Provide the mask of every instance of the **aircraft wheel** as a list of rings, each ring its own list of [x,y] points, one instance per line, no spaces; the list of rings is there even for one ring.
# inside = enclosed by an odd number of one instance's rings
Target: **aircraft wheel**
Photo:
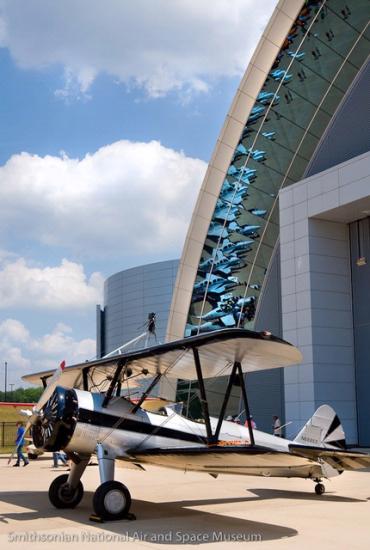
[[[49,488],[49,499],[52,504],[57,508],[73,508],[77,506],[81,500],[83,496],[84,491],[83,486],[81,480],[75,489],[71,489],[71,488],[67,483],[68,478],[68,474],[64,474],[54,479]]]
[[[320,483],[317,483],[315,486],[315,492],[317,495],[321,495],[324,494],[325,490],[325,488],[324,484]]]
[[[129,491],[125,485],[117,481],[107,481],[100,485],[94,493],[93,502],[93,507],[96,514],[104,520],[117,520],[126,517],[131,505],[131,496]]]

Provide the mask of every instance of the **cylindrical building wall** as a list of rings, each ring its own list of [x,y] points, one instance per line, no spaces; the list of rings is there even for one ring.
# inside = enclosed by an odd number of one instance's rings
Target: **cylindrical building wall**
[[[98,356],[102,356],[119,347],[145,331],[148,313],[156,312],[156,333],[158,342],[164,341],[168,317],[179,260],[169,260],[150,264],[144,265],[121,271],[111,276],[105,281],[104,290],[104,302],[103,309],[98,305],[97,316],[97,351]]]

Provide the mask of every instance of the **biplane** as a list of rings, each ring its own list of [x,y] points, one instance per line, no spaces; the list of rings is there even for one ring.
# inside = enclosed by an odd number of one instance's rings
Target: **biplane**
[[[126,518],[131,504],[131,496],[127,487],[114,479],[116,461],[123,461],[127,467],[145,469],[146,464],[191,471],[203,472],[215,477],[221,474],[310,478],[316,483],[315,489],[318,494],[325,492],[322,479],[337,475],[345,470],[370,467],[370,455],[346,450],[344,432],[337,416],[329,405],[321,406],[292,442],[252,428],[246,380],[247,373],[299,364],[302,356],[297,348],[267,332],[258,333],[242,329],[224,329],[171,342],[50,371],[24,376],[24,380],[31,383],[43,383],[45,389],[29,421],[35,446],[48,451],[64,450],[71,461],[70,472],[57,477],[50,485],[49,496],[51,503],[58,508],[73,508],[81,501],[83,490],[81,478],[92,455],[96,455],[99,467],[100,483],[93,496],[93,507],[96,515],[105,520]],[[173,385],[179,379],[197,380],[202,414],[202,421],[194,421],[180,414],[167,404],[155,413],[144,409],[144,402],[164,377]],[[205,380],[220,376],[228,376],[228,381],[217,418],[210,415]],[[224,419],[232,389],[235,384],[239,385],[248,427]],[[146,387],[134,401],[122,391],[130,384],[136,385],[141,378],[148,379]]]

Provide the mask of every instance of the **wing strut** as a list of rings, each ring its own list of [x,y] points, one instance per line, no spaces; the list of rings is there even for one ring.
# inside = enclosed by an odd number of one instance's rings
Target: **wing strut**
[[[137,404],[136,403],[131,412],[134,415],[141,406],[154,387],[156,386],[162,376],[161,373],[158,373],[141,397]]]
[[[245,384],[245,380],[243,374],[241,364],[238,362],[234,364],[237,366],[242,394],[246,415],[246,416],[248,423],[248,427],[251,445],[254,447],[255,443],[252,424],[249,406]]]
[[[199,354],[198,349],[194,347],[192,348],[200,393],[200,401],[206,428],[208,444],[217,444],[226,409],[230,396],[233,384],[234,384],[236,375],[238,375],[247,419],[251,446],[255,446],[255,442],[250,413],[244,376],[240,362],[234,362],[228,383],[215,432],[213,434],[210,418],[208,404]]]
[[[118,381],[120,376],[123,369],[126,365],[126,361],[120,359],[117,363],[117,367],[114,375],[112,379],[109,387],[102,403],[102,407],[105,408],[108,404],[112,396],[115,387]]]
[[[229,377],[228,385],[226,391],[219,416],[218,422],[214,436],[215,441],[218,441],[219,435],[224,418],[226,410],[227,404],[228,404],[232,388],[235,381],[235,377],[237,370],[237,363],[234,363],[231,373]]]
[[[205,422],[207,437],[209,443],[213,442],[214,438],[213,438],[209,412],[208,406],[208,402],[206,394],[204,382],[200,360],[199,355],[198,349],[194,347],[193,349],[194,361],[199,385],[200,395],[200,401],[203,415]]]

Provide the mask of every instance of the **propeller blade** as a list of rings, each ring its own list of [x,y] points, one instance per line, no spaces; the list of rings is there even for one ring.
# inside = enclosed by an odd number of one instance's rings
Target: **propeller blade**
[[[62,361],[50,379],[48,384],[44,391],[40,397],[38,403],[33,407],[33,411],[27,424],[28,428],[33,424],[39,416],[40,412],[42,408],[47,402],[51,396],[55,388],[58,384],[60,378],[65,368],[65,361]]]

